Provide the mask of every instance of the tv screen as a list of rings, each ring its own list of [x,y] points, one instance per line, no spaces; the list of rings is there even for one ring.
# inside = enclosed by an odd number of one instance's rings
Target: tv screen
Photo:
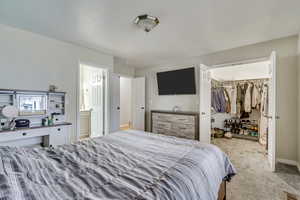
[[[195,75],[195,69],[193,68],[187,68],[185,69],[177,70],[157,73],[158,91],[159,95],[177,95],[192,94],[196,94]]]

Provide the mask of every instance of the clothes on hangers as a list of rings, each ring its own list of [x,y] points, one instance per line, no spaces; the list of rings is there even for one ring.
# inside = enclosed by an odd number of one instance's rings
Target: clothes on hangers
[[[268,128],[268,123],[269,121],[267,117],[269,114],[268,106],[269,100],[269,88],[267,84],[265,83],[263,83],[262,88],[261,103],[261,107],[260,112],[261,110],[260,130],[260,135],[259,142],[264,145],[267,144],[267,140]]]
[[[261,80],[244,80],[242,81],[234,81],[230,82],[230,81],[222,83],[216,82],[218,86],[213,88],[212,93],[212,106],[216,112],[226,113],[230,113],[240,118],[247,118],[252,111],[252,109],[256,109],[261,110],[262,106],[261,105],[263,100],[267,100],[268,97],[262,98],[263,89]],[[265,106],[264,107],[265,110],[267,108],[268,102],[264,102]]]
[[[261,113],[266,116],[268,115],[268,89],[269,89],[267,84],[264,83],[263,88],[262,86],[263,90],[261,97]]]
[[[213,88],[211,94],[212,94],[211,98],[211,102],[213,109],[217,112],[221,113],[225,113],[228,109],[228,101],[229,99],[227,94],[226,96],[226,92],[224,88],[222,87],[220,88]]]
[[[230,102],[230,112],[227,112],[233,115],[235,115],[237,112],[237,86],[235,84],[231,87],[227,87],[225,88],[229,96]]]
[[[252,95],[253,83],[249,83],[251,84],[248,84],[245,94],[244,106],[245,112],[250,113],[252,110],[252,104],[251,106],[252,102],[251,103],[252,99]]]
[[[261,95],[260,86],[259,84],[255,84],[253,85],[252,98],[252,109],[259,109],[260,103],[261,105]]]
[[[230,98],[228,93],[226,89],[223,90],[226,102],[225,105],[225,109],[226,113],[230,113],[231,109],[231,107]]]

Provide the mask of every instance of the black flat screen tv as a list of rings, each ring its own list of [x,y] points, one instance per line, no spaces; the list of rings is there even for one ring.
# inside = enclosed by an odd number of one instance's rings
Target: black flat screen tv
[[[171,71],[157,73],[157,75],[158,91],[159,95],[187,95],[196,94],[195,73],[195,68],[193,67],[194,68],[189,68]]]

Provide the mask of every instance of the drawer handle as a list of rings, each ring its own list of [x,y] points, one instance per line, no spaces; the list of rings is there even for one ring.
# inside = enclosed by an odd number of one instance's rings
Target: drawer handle
[[[61,129],[59,128],[56,130],[61,131]]]
[[[28,134],[24,132],[24,133],[21,134],[24,136],[26,136]]]

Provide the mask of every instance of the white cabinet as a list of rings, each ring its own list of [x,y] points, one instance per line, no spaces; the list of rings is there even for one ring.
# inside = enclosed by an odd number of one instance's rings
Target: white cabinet
[[[59,127],[55,127],[51,128],[51,133],[49,139],[49,146],[54,147],[58,145],[68,144],[69,142],[68,138],[69,136],[69,126],[57,126]]]
[[[41,143],[46,147],[54,147],[58,145],[68,144],[69,142],[69,137],[70,133],[69,132],[71,125],[70,123],[64,123],[62,124],[53,126],[45,127],[39,127],[29,128],[12,131],[0,131],[0,146],[24,146],[31,145],[34,141],[35,143],[36,144]]]

